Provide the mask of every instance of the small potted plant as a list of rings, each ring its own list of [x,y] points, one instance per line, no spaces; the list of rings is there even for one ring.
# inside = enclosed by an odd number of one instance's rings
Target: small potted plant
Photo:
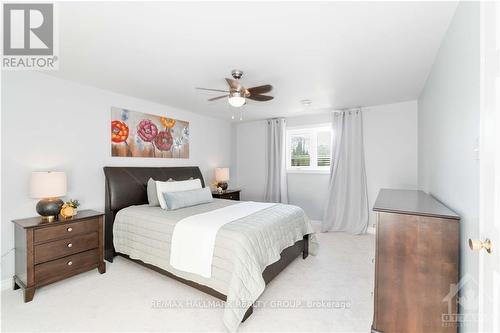
[[[77,208],[78,208],[80,204],[78,200],[75,200],[71,199],[71,200],[63,204],[63,205],[60,211],[61,216],[67,219],[71,218],[76,215],[77,215]]]
[[[71,199],[70,201],[66,202],[66,204],[74,209],[74,215],[78,214],[77,213],[77,210],[80,205],[80,204],[79,200],[75,199]]]
[[[212,187],[214,187],[217,192],[219,193],[223,193],[223,189],[219,186],[219,182],[215,181],[211,183]]]

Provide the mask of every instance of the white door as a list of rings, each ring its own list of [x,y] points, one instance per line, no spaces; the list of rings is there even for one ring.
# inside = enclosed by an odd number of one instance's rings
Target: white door
[[[478,254],[479,264],[479,308],[478,315],[479,332],[500,332],[500,110],[500,3],[492,2],[481,2],[481,110],[480,116],[481,120],[480,139],[480,235],[483,247]],[[487,250],[488,244],[485,240],[490,240],[491,248],[491,254]]]

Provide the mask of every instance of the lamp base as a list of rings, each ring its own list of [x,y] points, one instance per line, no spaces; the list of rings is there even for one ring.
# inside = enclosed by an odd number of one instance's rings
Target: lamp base
[[[228,183],[226,182],[218,182],[217,187],[223,188],[222,189],[223,191],[227,190],[228,186]]]
[[[56,216],[41,216],[42,223],[43,222],[52,222],[56,220]]]
[[[46,198],[42,199],[37,203],[36,208],[37,213],[42,216],[42,221],[47,222],[51,222],[57,219],[60,211],[64,203],[61,199],[57,198]]]

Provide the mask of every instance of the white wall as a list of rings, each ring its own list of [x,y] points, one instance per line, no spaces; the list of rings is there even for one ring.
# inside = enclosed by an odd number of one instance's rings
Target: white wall
[[[417,184],[417,109],[417,101],[369,107],[364,114],[364,131],[365,157],[369,204],[372,209],[380,188],[417,189]],[[370,211],[370,222],[375,223],[375,213]]]
[[[214,179],[214,167],[230,165],[230,149],[231,127],[229,122],[203,116],[197,114],[94,88],[32,72],[4,72],[2,80],[2,193],[1,234],[3,255],[13,248],[13,226],[10,219],[27,217],[36,215],[35,208],[36,200],[29,198],[29,184],[30,172],[34,170],[62,170],[67,172],[69,185],[67,198],[79,198],[83,208],[90,208],[102,211],[104,206],[104,183],[103,166],[176,166],[195,165],[200,167],[207,185]],[[111,157],[110,140],[110,106],[121,107],[142,112],[162,115],[190,121],[190,159],[121,158]],[[13,276],[13,251],[2,258],[2,280]]]
[[[236,138],[233,142],[236,147],[235,151],[236,155],[234,158],[236,162],[236,177],[231,180],[230,184],[231,188],[236,186],[242,188],[241,198],[243,200],[263,201],[265,197],[266,181],[266,121],[254,121],[256,122],[238,123],[233,124]]]
[[[461,275],[468,273],[477,279],[478,262],[476,254],[467,249],[466,238],[476,238],[478,234],[479,194],[479,164],[474,151],[478,146],[480,97],[479,90],[480,79],[479,14],[479,2],[462,2],[458,6],[454,17],[446,34],[424,89],[419,99],[419,186],[436,197],[461,216]],[[475,326],[468,326],[463,330],[475,331]]]
[[[380,188],[407,188],[411,189],[417,187],[417,101],[406,102],[386,105],[367,107],[364,112],[364,136],[369,202],[371,208]],[[266,121],[261,121],[236,124],[236,160],[237,181],[242,190],[242,197],[246,200],[264,200],[266,183],[265,165],[266,153]],[[288,190],[290,203],[302,207],[310,218],[314,220],[321,220],[328,186],[329,174],[318,174],[288,173]],[[287,118],[287,127],[305,125],[330,123],[330,117],[328,113],[307,116]],[[370,217],[374,222],[374,213]]]

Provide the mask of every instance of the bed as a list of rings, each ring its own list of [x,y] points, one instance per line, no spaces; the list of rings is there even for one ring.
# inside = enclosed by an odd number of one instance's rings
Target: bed
[[[225,225],[217,232],[212,263],[212,274],[209,278],[175,269],[169,264],[170,242],[175,224],[187,217],[239,204],[235,201],[216,199],[212,202],[171,211],[148,205],[146,185],[149,178],[165,181],[171,179],[178,180],[199,179],[204,187],[204,180],[198,167],[104,167],[106,180],[105,203],[105,259],[112,262],[114,256],[119,255],[166,275],[227,302],[224,314],[224,325],[231,331],[235,331],[241,321],[246,320],[253,310],[251,305],[263,291],[265,286],[290,263],[301,254],[305,260],[310,252],[314,254],[317,244],[312,228],[302,209],[295,206],[277,204]]]

